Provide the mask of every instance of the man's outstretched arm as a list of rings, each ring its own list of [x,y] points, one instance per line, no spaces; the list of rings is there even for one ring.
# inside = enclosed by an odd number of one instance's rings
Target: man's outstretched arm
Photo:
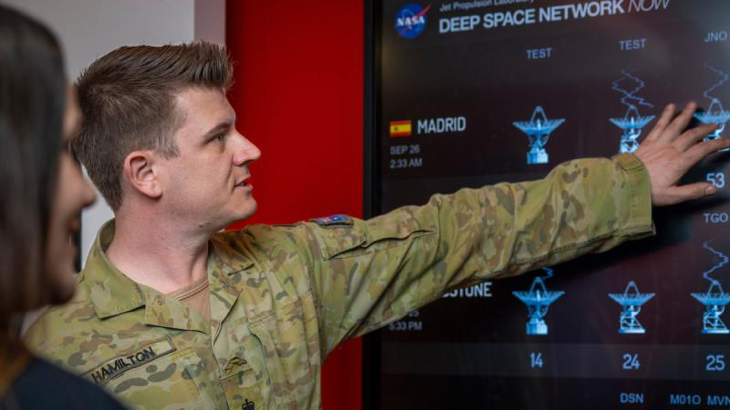
[[[319,310],[320,332],[326,342],[321,344],[326,354],[345,338],[368,332],[400,318],[412,310],[431,302],[452,289],[491,279],[511,276],[569,260],[586,253],[607,250],[627,240],[653,235],[649,178],[643,164],[633,155],[623,154],[612,159],[586,159],[567,162],[556,167],[545,179],[520,183],[504,183],[477,189],[463,189],[452,195],[434,195],[427,205],[403,207],[367,221],[355,220],[348,226],[323,227],[311,222],[294,228],[301,247],[309,247],[311,287]]]
[[[712,194],[712,187],[704,182],[680,187],[676,183],[689,168],[709,153],[728,146],[725,141],[697,142],[714,128],[706,126],[683,132],[694,110],[694,105],[688,105],[680,115],[673,119],[674,107],[667,108],[637,155],[622,154],[612,159],[575,160],[558,166],[545,179],[515,184],[500,184],[479,189],[464,189],[452,195],[435,195],[426,206],[405,207],[368,221],[354,220],[351,225],[323,227],[313,223],[300,225],[292,237],[299,238],[300,248],[309,248],[311,286],[319,308],[320,327],[325,354],[347,337],[364,333],[384,325],[437,298],[454,287],[464,286],[491,278],[515,275],[541,267],[566,261],[586,253],[607,250],[626,240],[644,237],[653,233],[651,206],[675,203]]]

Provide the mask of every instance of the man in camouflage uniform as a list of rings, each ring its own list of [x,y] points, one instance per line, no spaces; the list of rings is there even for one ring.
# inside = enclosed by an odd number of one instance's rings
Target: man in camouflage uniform
[[[668,107],[636,155],[623,154],[611,159],[577,160],[558,166],[545,180],[462,190],[452,195],[436,195],[423,207],[405,207],[365,222],[341,215],[288,226],[251,226],[241,232],[218,232],[222,228],[253,213],[256,206],[247,183],[248,165],[260,156],[258,149],[235,131],[235,115],[225,96],[231,76],[224,50],[207,44],[119,48],[96,61],[79,79],[79,96],[86,119],[76,150],[117,217],[102,228],[80,277],[77,294],[70,304],[49,310],[30,330],[26,340],[36,351],[107,388],[132,407],[152,409],[319,409],[322,360],[343,340],[374,330],[435,299],[451,289],[489,279],[507,277],[652,234],[651,207],[709,195],[715,190],[706,183],[676,186],[687,169],[709,153],[729,146],[725,140],[696,143],[713,128],[703,127],[683,132],[695,108],[691,104],[673,121],[674,107]]]

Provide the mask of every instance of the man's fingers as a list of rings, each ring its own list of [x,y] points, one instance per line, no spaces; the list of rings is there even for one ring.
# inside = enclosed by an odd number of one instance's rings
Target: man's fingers
[[[716,124],[703,124],[699,126],[691,129],[682,134],[675,142],[675,146],[681,151],[684,151],[693,146],[701,139],[705,137],[716,130],[717,127]]]
[[[691,102],[686,105],[682,111],[669,125],[666,130],[667,131],[661,134],[667,138],[672,138],[666,142],[670,142],[676,138],[671,136],[679,136],[689,123],[690,122],[697,107],[694,102]]]
[[[713,194],[716,192],[716,188],[711,184],[707,182],[699,182],[675,187],[667,189],[660,200],[658,205],[670,205],[675,204],[689,200],[699,199]]]
[[[668,104],[664,109],[662,113],[655,126],[647,136],[644,141],[654,141],[658,139],[658,138],[667,127],[670,123],[675,114],[676,108],[674,104]]]
[[[707,156],[712,153],[726,148],[730,148],[730,140],[721,138],[713,140],[707,141],[696,144],[693,146],[683,154],[683,163],[687,164],[687,169],[693,166]]]

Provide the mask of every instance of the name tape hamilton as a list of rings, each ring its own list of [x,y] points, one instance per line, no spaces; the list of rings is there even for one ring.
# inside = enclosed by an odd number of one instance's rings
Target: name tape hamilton
[[[103,383],[131,369],[141,366],[176,350],[169,338],[155,342],[130,354],[112,359],[84,374],[85,377],[97,384]]]

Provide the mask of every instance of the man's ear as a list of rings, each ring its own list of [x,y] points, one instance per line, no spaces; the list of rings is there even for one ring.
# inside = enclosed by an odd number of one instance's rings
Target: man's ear
[[[144,195],[151,198],[159,198],[162,194],[162,190],[156,173],[155,166],[156,155],[151,151],[147,150],[132,151],[125,159],[123,173],[125,178],[132,187]]]

